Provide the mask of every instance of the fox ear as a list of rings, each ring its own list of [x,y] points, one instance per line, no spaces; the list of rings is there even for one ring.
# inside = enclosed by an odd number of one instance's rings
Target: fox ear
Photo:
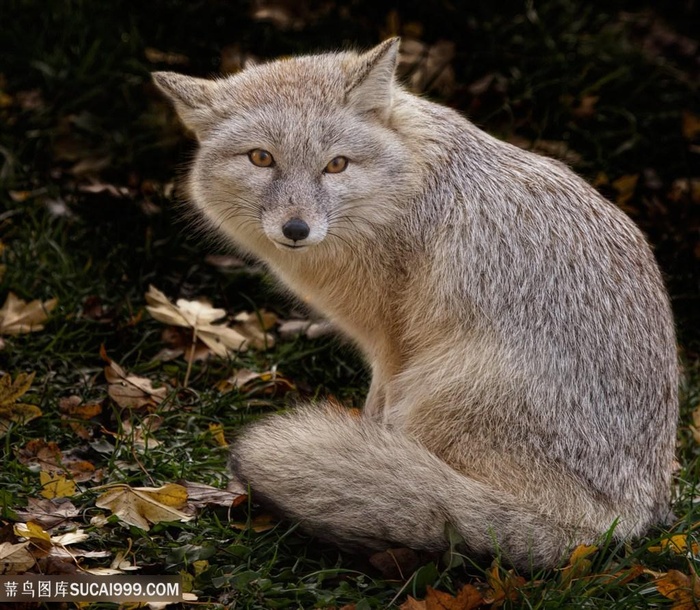
[[[394,76],[397,60],[400,40],[397,36],[383,42],[358,58],[354,73],[346,90],[346,102],[361,112],[376,112],[383,120],[387,120],[390,113],[393,98]]]
[[[213,102],[218,86],[217,81],[191,77],[171,72],[156,72],[151,75],[156,86],[173,102],[178,115],[185,126],[192,130],[198,138],[214,121],[215,115],[213,108]]]

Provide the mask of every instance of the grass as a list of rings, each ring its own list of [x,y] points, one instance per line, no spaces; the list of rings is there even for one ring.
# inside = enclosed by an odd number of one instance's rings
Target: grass
[[[221,251],[221,244],[192,239],[175,206],[170,182],[193,149],[148,81],[148,71],[170,66],[146,60],[146,48],[182,54],[189,63],[171,67],[200,75],[216,70],[224,46],[263,56],[373,42],[389,33],[422,30],[424,40],[455,40],[454,84],[444,101],[467,112],[480,124],[503,138],[519,137],[536,145],[561,141],[579,156],[575,167],[632,215],[652,239],[672,293],[687,374],[683,392],[674,524],[628,546],[602,540],[598,550],[568,571],[523,574],[520,582],[502,566],[474,564],[455,550],[446,558],[430,558],[413,572],[392,581],[363,559],[349,556],[298,532],[293,524],[279,523],[266,532],[233,529],[231,522],[255,523],[261,512],[254,506],[203,508],[194,521],[157,524],[148,532],[111,520],[95,526],[97,481],[80,483],[72,502],[82,511],[77,520],[90,536],[83,549],[109,551],[110,558],[83,560],[84,566],[108,565],[120,550],[146,574],[183,574],[203,606],[240,608],[385,607],[402,605],[408,595],[423,599],[429,586],[455,594],[468,581],[492,590],[501,582],[517,583],[517,590],[491,606],[537,608],[648,608],[673,605],[657,588],[652,572],[696,574],[700,447],[688,425],[700,401],[696,220],[690,194],[673,196],[674,183],[697,176],[697,142],[682,129],[683,116],[699,112],[693,64],[679,49],[690,15],[681,7],[664,15],[677,42],[644,54],[653,41],[653,28],[643,21],[653,14],[619,2],[599,11],[562,0],[531,4],[507,3],[498,13],[484,3],[475,4],[468,13],[452,4],[408,2],[395,14],[383,3],[357,2],[349,12],[335,7],[301,16],[301,31],[252,18],[246,3],[156,1],[138,8],[125,3],[6,1],[0,9],[0,235],[3,243],[0,300],[10,291],[27,300],[59,298],[44,331],[4,339],[0,368],[11,374],[35,372],[34,384],[22,401],[37,405],[43,415],[25,425],[14,425],[1,441],[0,510],[3,524],[11,524],[41,489],[37,469],[20,461],[18,452],[34,439],[54,441],[65,455],[83,459],[104,471],[99,484],[159,485],[184,479],[224,487],[226,454],[211,426],[220,424],[229,441],[244,422],[288,406],[295,399],[331,395],[350,405],[361,406],[368,378],[358,357],[335,339],[281,339],[273,349],[196,364],[185,389],[186,362],[155,360],[162,347],[162,325],[144,313],[144,293],[152,283],[172,297],[205,297],[231,313],[267,308],[286,318],[294,308],[255,267],[223,268],[209,263],[208,254]],[[161,444],[144,449],[123,422],[138,427],[153,412],[121,409],[108,395],[100,348],[129,371],[168,388],[167,397],[154,412],[163,419],[151,436]],[[276,395],[268,388],[223,394],[216,386],[241,367],[263,372],[275,368],[298,388],[292,394]],[[102,413],[86,424],[88,438],[80,438],[60,409],[61,400],[71,396],[102,406]],[[654,550],[670,533],[687,535],[689,551]],[[575,112],[590,95],[598,98],[590,115]],[[631,192],[618,178],[637,177]],[[90,184],[104,185],[101,192],[85,192]],[[0,542],[13,539],[7,528]]]

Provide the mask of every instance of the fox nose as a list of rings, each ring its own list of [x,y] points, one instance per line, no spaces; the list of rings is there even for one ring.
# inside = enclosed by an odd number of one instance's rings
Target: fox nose
[[[296,242],[306,239],[310,233],[310,229],[308,225],[304,220],[297,218],[292,218],[285,223],[282,228],[282,232],[285,237]]]

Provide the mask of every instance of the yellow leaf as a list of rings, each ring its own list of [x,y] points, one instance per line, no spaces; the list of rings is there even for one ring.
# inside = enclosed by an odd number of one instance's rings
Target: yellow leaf
[[[210,423],[209,426],[209,430],[214,440],[218,446],[224,447],[229,446],[227,442],[224,435],[224,429],[222,424],[218,424]]]
[[[24,424],[42,415],[41,411],[37,406],[23,403],[18,403],[17,400],[23,396],[29,389],[34,378],[34,373],[29,374],[25,373],[19,373],[13,382],[10,374],[6,374],[0,377],[0,438],[6,434],[9,429],[10,423],[15,423]]]
[[[692,540],[685,534],[679,534],[660,540],[659,546],[653,546],[648,549],[651,552],[658,553],[669,550],[675,554],[684,554],[689,551],[694,554],[698,554],[699,547],[698,543]]]
[[[64,475],[49,473],[41,470],[40,475],[40,482],[42,486],[41,496],[50,499],[62,497],[69,497],[75,495],[76,491],[76,485],[74,481],[66,479]]]
[[[54,298],[42,303],[40,300],[34,300],[28,303],[18,297],[10,291],[4,304],[0,310],[0,334],[15,335],[31,332],[39,331],[43,329],[43,324],[47,319],[49,314],[55,307],[58,301]]]
[[[133,525],[145,530],[150,529],[150,525],[165,521],[190,521],[193,517],[176,509],[186,502],[187,495],[186,491],[181,485],[169,484],[159,488],[132,488],[127,485],[120,484],[111,487],[95,501],[96,506],[110,510],[127,524]]]
[[[20,523],[14,525],[14,533],[18,536],[26,538],[30,543],[44,551],[48,551],[52,545],[50,535],[37,524],[32,522]]]

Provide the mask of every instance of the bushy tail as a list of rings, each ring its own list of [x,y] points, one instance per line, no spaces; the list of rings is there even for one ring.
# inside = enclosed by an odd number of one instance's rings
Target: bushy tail
[[[233,446],[230,465],[240,481],[250,484],[256,500],[299,522],[307,531],[346,548],[380,550],[398,546],[435,551],[448,549],[446,525],[451,524],[464,539],[468,551],[477,554],[494,554],[499,550],[512,565],[524,567],[554,566],[560,562],[572,545],[593,540],[595,533],[567,526],[529,508],[508,494],[459,473],[419,444],[395,430],[372,420],[356,417],[337,406],[299,408],[292,413],[268,418],[247,428]]]

